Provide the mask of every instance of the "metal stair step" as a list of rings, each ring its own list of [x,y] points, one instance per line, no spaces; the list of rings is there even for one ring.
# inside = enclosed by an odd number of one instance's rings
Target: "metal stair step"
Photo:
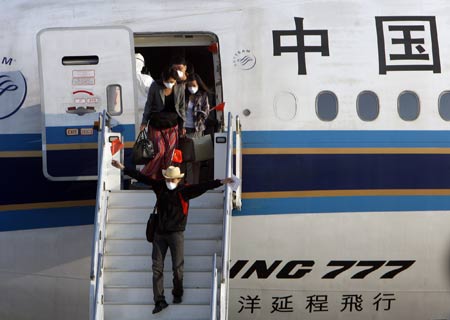
[[[104,269],[107,271],[111,270],[120,271],[151,271],[151,256],[128,256],[118,255],[120,256],[106,255],[104,262]],[[212,272],[212,256],[185,256],[185,261],[184,268],[185,272]],[[170,254],[165,260],[164,270],[172,270],[172,264]],[[221,266],[221,257],[218,257],[217,264]]]
[[[183,303],[175,305],[168,302],[170,305],[160,313],[152,315],[152,311],[154,307],[152,304],[138,305],[116,305],[106,304],[104,305],[105,319],[110,320],[136,320],[149,319],[172,320],[205,320],[209,319],[210,313],[210,308],[209,303],[206,305],[188,305]]]
[[[104,300],[106,304],[148,304],[153,302],[153,288],[134,288],[112,287],[105,287],[104,292]],[[190,305],[205,305],[209,304],[211,289],[207,288],[196,289],[184,288],[183,303]],[[165,296],[168,303],[172,303],[172,295],[170,289],[165,288]]]
[[[152,271],[119,271],[105,270],[104,275],[104,281],[105,287],[131,287],[152,288]],[[185,288],[210,288],[211,284],[211,270],[206,272],[184,272],[184,276],[183,283]],[[172,288],[172,271],[169,269],[164,272],[164,284],[165,288]]]
[[[135,208],[131,209],[127,208],[110,208],[108,211],[108,223],[146,223],[148,219],[150,214],[153,210],[153,206],[148,208]],[[195,223],[223,223],[223,209],[199,208],[192,208],[192,206],[189,210],[188,220],[190,224]]]
[[[108,208],[153,208],[156,200],[156,197],[153,191],[129,190],[123,190],[121,191],[113,191],[109,193]],[[223,192],[219,191],[209,191],[204,194],[196,198],[190,200],[190,208],[215,208],[219,209],[223,207]]]
[[[149,255],[152,251],[152,244],[143,239],[136,240],[134,239],[129,240],[125,239],[112,239],[108,238],[106,241],[105,253],[112,255]],[[212,256],[215,253],[220,253],[222,249],[222,240],[195,240],[187,239],[184,244],[184,251],[185,255],[208,255]]]
[[[145,239],[145,234],[146,224],[133,224],[135,223],[128,224],[108,223],[106,228],[107,234],[107,239]],[[222,224],[191,224],[187,223],[185,234],[185,239],[220,239],[222,235]]]
[[[109,192],[108,204],[108,208],[125,207],[129,206],[132,207],[153,208],[156,201],[156,196],[154,192],[150,190],[119,190]]]

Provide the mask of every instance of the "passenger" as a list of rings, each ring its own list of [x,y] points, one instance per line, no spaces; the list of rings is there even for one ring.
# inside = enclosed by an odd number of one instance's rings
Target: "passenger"
[[[177,71],[178,79],[177,79],[179,83],[184,84],[186,81],[188,76],[187,67],[187,62],[185,58],[181,56],[173,56],[170,63],[172,68],[173,68]],[[193,67],[194,66],[190,67],[193,68]]]
[[[198,74],[189,74],[186,84],[189,94],[186,100],[186,121],[185,123],[186,133],[189,138],[198,138],[202,137],[204,133],[206,120],[209,114],[209,104],[208,95],[210,92]],[[188,162],[186,165],[186,179],[188,183],[198,183],[200,174],[200,162]]]
[[[151,76],[146,74],[142,73],[142,71],[145,66],[145,61],[143,56],[139,53],[135,54],[136,64],[136,74],[138,93],[138,107],[139,113],[143,112],[144,108],[147,98],[149,89],[154,80]]]
[[[160,81],[155,81],[150,87],[146,103],[140,128],[141,131],[146,129],[148,123],[148,129],[149,137],[152,141],[156,150],[156,155],[141,171],[144,175],[149,176],[155,179],[159,178],[162,179],[161,170],[170,167],[174,150],[178,143],[178,139],[179,135],[185,135],[184,123],[185,119],[185,91],[184,86],[177,84],[177,73],[174,68],[164,70]]]
[[[167,251],[169,247],[172,259],[173,281],[173,303],[177,304],[182,302],[183,290],[184,246],[184,232],[187,221],[189,204],[189,200],[198,197],[207,191],[218,187],[223,184],[232,183],[234,179],[228,178],[221,180],[212,180],[200,184],[190,185],[185,185],[180,183],[184,175],[178,167],[171,166],[161,172],[166,180],[153,180],[134,169],[126,167],[113,159],[112,164],[115,168],[124,169],[124,173],[138,180],[151,186],[155,192],[157,197],[157,212],[159,216],[153,242],[152,251],[153,289],[155,306],[152,313],[158,313],[168,306],[165,299],[163,275],[164,269],[164,262]]]
[[[187,65],[186,66],[186,77],[189,77],[189,75],[195,73],[194,65],[188,61],[186,61]]]

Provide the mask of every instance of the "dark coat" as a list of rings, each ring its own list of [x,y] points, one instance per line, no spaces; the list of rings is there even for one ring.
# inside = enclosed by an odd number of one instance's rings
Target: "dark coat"
[[[166,185],[165,180],[154,180],[144,175],[140,172],[131,168],[125,168],[124,173],[146,184],[150,185],[156,194],[157,198],[157,211],[159,216],[157,230],[158,233],[164,233],[180,231],[184,231],[186,226],[189,206],[189,200],[197,197],[209,190],[214,189],[222,185],[219,179],[197,184],[190,185],[180,184],[173,190],[169,190]]]
[[[162,111],[165,107],[165,103],[164,86],[161,81],[154,81],[150,87],[149,90],[141,124],[147,124],[150,119],[151,113],[158,112]],[[185,86],[181,84],[177,84],[173,87],[174,95],[175,109],[179,117],[178,125],[182,128],[184,124],[185,118]]]

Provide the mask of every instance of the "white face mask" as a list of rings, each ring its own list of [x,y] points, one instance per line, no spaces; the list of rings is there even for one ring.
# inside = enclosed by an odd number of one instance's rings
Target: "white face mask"
[[[183,78],[184,76],[184,72],[180,70],[177,70],[177,75],[178,73],[179,78]]]
[[[164,82],[162,83],[164,84],[166,88],[171,89],[172,89],[175,84],[176,83]]]
[[[198,87],[188,87],[188,89],[191,94],[195,94],[198,90]]]
[[[172,182],[170,182],[166,181],[166,185],[169,190],[174,190],[177,186],[179,184]]]

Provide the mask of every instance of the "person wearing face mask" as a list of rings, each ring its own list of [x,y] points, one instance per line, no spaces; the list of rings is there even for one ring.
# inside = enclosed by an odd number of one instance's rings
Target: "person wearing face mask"
[[[204,133],[206,120],[209,114],[209,107],[208,95],[210,92],[198,74],[194,73],[188,76],[186,84],[188,92],[186,96],[186,121],[185,123],[186,133],[189,138],[200,138]],[[200,162],[187,162],[186,166],[187,183],[198,183],[200,172]]]
[[[189,74],[187,70],[187,63],[185,58],[181,56],[175,56],[171,58],[171,67],[175,69],[177,72],[178,80],[177,78],[178,83],[182,84],[186,84],[185,83]]]
[[[160,81],[155,81],[150,87],[141,123],[140,130],[145,130],[148,123],[148,136],[152,141],[157,152],[152,160],[144,166],[141,172],[146,175],[161,179],[161,169],[167,168],[171,163],[174,150],[178,143],[178,137],[185,134],[184,121],[185,123],[185,91],[184,86],[177,84],[178,75],[175,69],[171,68],[163,71]]]
[[[191,185],[185,185],[181,182],[184,175],[178,167],[169,166],[166,170],[161,170],[165,180],[154,180],[144,175],[140,172],[134,169],[126,167],[113,159],[112,164],[115,168],[123,169],[125,174],[151,186],[155,193],[157,198],[156,206],[159,217],[153,242],[152,253],[153,289],[154,299],[155,305],[153,313],[158,313],[168,306],[165,298],[164,291],[163,267],[166,254],[169,248],[172,258],[173,280],[173,287],[172,292],[174,304],[182,303],[183,289],[184,247],[184,231],[186,227],[189,205],[189,200],[197,197],[209,190],[217,188],[223,184],[232,183],[234,179],[228,178],[221,180],[213,180],[199,184]]]

